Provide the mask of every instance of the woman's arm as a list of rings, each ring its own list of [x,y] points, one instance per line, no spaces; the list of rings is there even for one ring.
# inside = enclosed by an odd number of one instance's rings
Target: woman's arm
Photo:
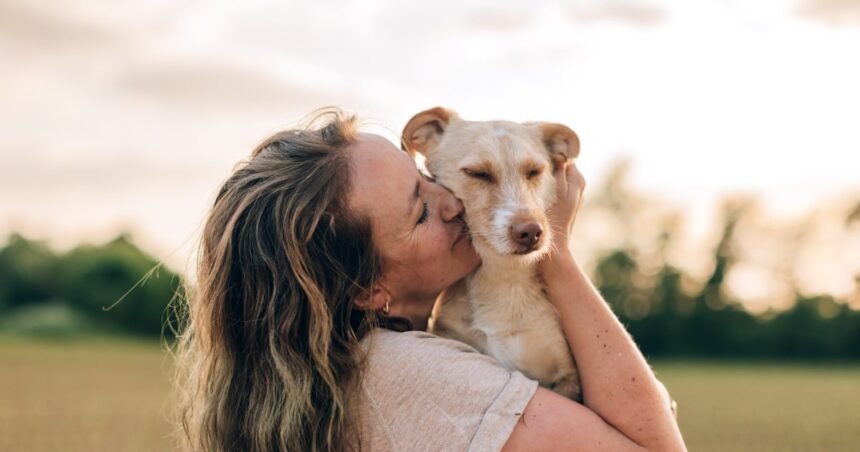
[[[559,199],[551,214],[556,248],[540,266],[549,297],[559,313],[566,338],[575,358],[583,389],[584,405],[580,405],[548,391],[539,390],[526,408],[523,417],[506,444],[506,450],[524,450],[557,449],[560,445],[569,444],[569,450],[656,450],[665,451],[686,450],[670,406],[671,402],[630,336],[573,258],[567,246],[568,235],[581,200],[585,180],[572,162],[556,173]]]

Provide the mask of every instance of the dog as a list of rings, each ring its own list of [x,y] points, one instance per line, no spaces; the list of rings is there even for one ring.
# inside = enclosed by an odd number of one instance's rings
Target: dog
[[[482,260],[481,267],[444,292],[433,309],[430,331],[437,335],[462,341],[495,358],[506,368],[520,371],[545,387],[574,400],[582,401],[582,394],[577,368],[561,327],[557,312],[547,298],[537,273],[537,263],[555,246],[567,246],[567,243],[554,243],[547,213],[557,198],[553,170],[579,154],[579,140],[575,132],[563,125],[551,123],[517,123],[505,121],[464,121],[453,111],[437,107],[416,114],[403,129],[402,147],[414,156],[421,153],[426,159],[426,167],[435,179],[463,201],[464,218],[475,248]]]

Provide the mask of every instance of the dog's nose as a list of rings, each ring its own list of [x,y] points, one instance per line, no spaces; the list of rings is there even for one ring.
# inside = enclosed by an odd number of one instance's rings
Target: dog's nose
[[[532,250],[534,246],[538,243],[542,235],[542,226],[538,223],[533,221],[531,222],[519,223],[512,226],[512,239],[518,244],[524,246],[527,250]]]

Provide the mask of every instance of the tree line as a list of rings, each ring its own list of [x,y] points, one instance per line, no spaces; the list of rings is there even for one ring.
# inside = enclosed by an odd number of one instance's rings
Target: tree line
[[[597,260],[592,276],[595,284],[634,337],[645,355],[650,357],[671,356],[743,358],[860,359],[860,313],[831,295],[806,296],[796,293],[794,304],[788,309],[755,315],[747,311],[740,300],[733,298],[725,288],[726,275],[737,259],[732,242],[738,216],[727,216],[720,239],[713,251],[714,265],[711,273],[694,293],[684,287],[685,272],[665,262],[656,274],[646,273],[635,249],[620,247],[605,252]],[[182,298],[183,280],[135,245],[126,234],[100,245],[81,245],[65,253],[58,253],[43,243],[13,233],[0,250],[0,332],[20,332],[45,335],[71,335],[91,333],[113,333],[172,338],[174,333],[167,325],[174,324],[172,303]]]
[[[177,296],[181,297],[182,281],[179,275],[164,267],[134,244],[128,235],[121,235],[102,245],[80,245],[65,253],[58,253],[42,242],[28,239],[18,234],[12,234],[0,252],[0,332],[15,332],[47,336],[115,333],[157,338],[163,333],[168,337],[174,336],[171,328],[163,328],[170,312],[168,306]]]
[[[701,289],[691,294],[684,290],[682,280],[685,276],[680,269],[665,264],[645,287],[636,281],[642,281],[641,269],[629,250],[620,249],[609,253],[599,260],[594,277],[595,284],[632,335],[646,357],[766,358],[817,360],[860,359],[860,312],[851,308],[848,303],[827,294],[806,296],[796,293],[794,303],[789,309],[754,315],[743,308],[742,302],[731,297],[725,289],[725,276],[734,261],[728,245],[733,227],[728,223],[716,252],[713,271]]]

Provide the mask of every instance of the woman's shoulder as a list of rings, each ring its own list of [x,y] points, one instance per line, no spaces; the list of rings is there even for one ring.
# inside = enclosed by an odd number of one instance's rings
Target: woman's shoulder
[[[448,404],[453,410],[465,407],[461,395],[470,393],[470,400],[484,409],[503,392],[510,391],[512,397],[526,400],[536,391],[537,383],[519,372],[506,369],[493,358],[482,354],[472,347],[461,342],[436,336],[425,332],[398,332],[379,330],[370,337],[365,345],[368,349],[364,368],[363,385],[367,395],[384,398],[400,399],[404,397],[432,400],[434,404]]]
[[[414,331],[398,332],[381,328],[374,330],[363,339],[362,344],[366,353],[370,356],[380,355],[390,359],[395,358],[403,359],[422,360],[427,357],[436,356],[456,356],[463,353],[465,358],[476,358],[482,360],[489,357],[482,355],[472,347],[459,341],[444,338],[422,331]]]
[[[372,444],[382,441],[395,450],[424,449],[443,438],[446,446],[461,445],[465,447],[444,447],[440,449],[466,449],[467,444],[481,450],[499,449],[511,432],[516,421],[535,391],[538,384],[518,372],[505,369],[495,360],[462,343],[423,332],[399,332],[377,330],[364,340],[363,344],[367,350],[362,386],[362,408],[365,413],[363,427],[373,440]],[[375,429],[371,420],[388,427],[383,431]]]
[[[418,331],[398,332],[378,328],[361,342],[365,350],[365,374],[370,382],[385,382],[386,388],[392,382],[420,384],[432,392],[434,388],[449,390],[453,387],[474,391],[479,386],[486,386],[490,391],[506,384],[512,378],[525,378],[518,372],[513,372],[503,367],[493,358],[482,354],[472,347],[461,342]]]

